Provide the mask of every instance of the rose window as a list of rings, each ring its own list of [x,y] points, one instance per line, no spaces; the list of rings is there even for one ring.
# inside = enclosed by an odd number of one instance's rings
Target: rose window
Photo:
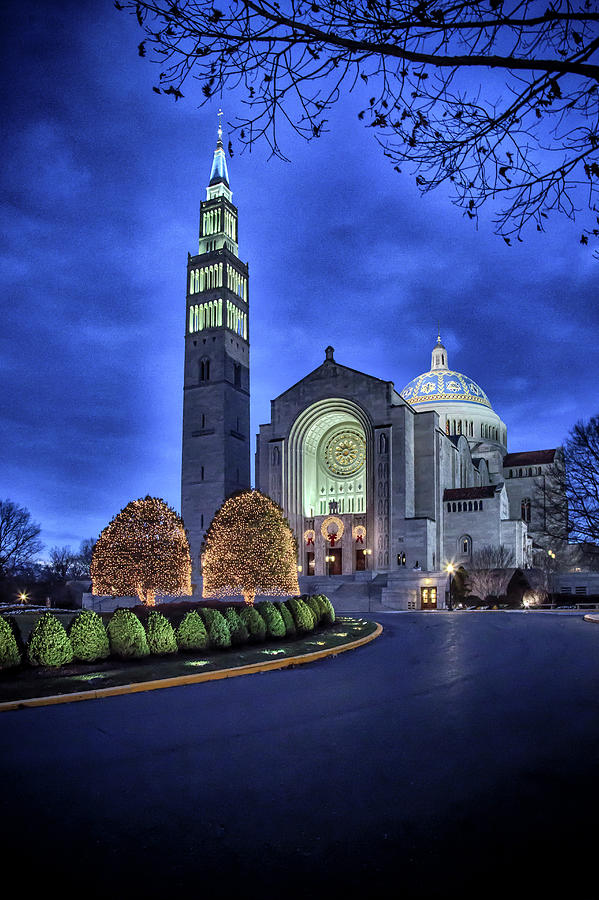
[[[349,431],[344,431],[333,436],[328,442],[325,449],[324,458],[326,467],[331,474],[338,476],[351,476],[356,474],[363,466],[365,459],[365,440],[359,432]]]

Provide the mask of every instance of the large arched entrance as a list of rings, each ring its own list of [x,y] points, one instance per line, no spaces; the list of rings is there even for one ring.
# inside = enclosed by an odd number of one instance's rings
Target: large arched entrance
[[[364,410],[353,401],[343,398],[331,398],[314,403],[299,415],[292,426],[288,439],[287,513],[301,548],[299,555],[300,563],[305,574],[332,575],[348,574],[366,569],[369,558],[367,540],[372,524],[369,520],[369,502],[372,480],[372,424]]]

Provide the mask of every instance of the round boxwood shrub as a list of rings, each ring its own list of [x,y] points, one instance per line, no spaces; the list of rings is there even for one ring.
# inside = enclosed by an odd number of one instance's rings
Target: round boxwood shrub
[[[0,616],[0,668],[7,668],[20,665],[21,656],[15,635],[9,621]]]
[[[240,617],[248,629],[250,642],[255,643],[264,641],[266,637],[266,624],[257,609],[253,606],[245,606],[239,613]]]
[[[271,601],[264,601],[257,604],[256,608],[264,621],[266,626],[267,634],[268,638],[280,638],[286,636],[286,627],[279,611]]]
[[[175,634],[177,644],[180,650],[187,650],[204,649],[208,647],[208,635],[203,621],[197,610],[192,610],[187,612],[177,628]]]
[[[74,617],[69,630],[69,637],[75,659],[84,662],[90,662],[105,659],[110,655],[110,647],[107,633],[101,618],[97,613],[91,610],[83,610]]]
[[[28,645],[28,660],[33,665],[37,665],[58,667],[73,661],[73,650],[65,629],[61,622],[52,613],[44,613],[39,618],[31,634]]]
[[[210,608],[203,608],[202,612],[207,628],[209,643],[210,647],[214,649],[226,649],[231,647],[231,636],[228,624],[222,613],[218,610]]]
[[[297,633],[299,635],[311,632],[314,627],[314,621],[312,613],[310,609],[304,601],[299,598],[291,598],[286,601],[288,607],[293,617]]]
[[[146,634],[148,646],[150,653],[156,655],[163,655],[177,652],[177,645],[173,628],[171,624],[162,613],[154,610],[149,613],[146,629]]]
[[[323,594],[316,595],[316,596],[316,597],[321,607],[322,612],[321,619],[321,624],[326,625],[334,625],[336,615],[332,603],[328,597]]]
[[[286,630],[286,637],[292,638],[296,636],[296,629],[293,617],[287,605],[283,602],[277,602],[275,605],[282,617]]]
[[[318,599],[316,595],[310,595],[305,598],[306,603],[310,609],[313,615],[314,623],[316,628],[321,622],[322,616],[322,609]]]
[[[122,608],[116,610],[108,622],[107,629],[112,655],[124,658],[140,658],[150,655],[145,630],[140,620],[131,610]]]
[[[227,607],[223,614],[229,627],[232,645],[242,645],[248,642],[249,638],[249,633],[245,624],[240,618],[236,609],[232,607]]]

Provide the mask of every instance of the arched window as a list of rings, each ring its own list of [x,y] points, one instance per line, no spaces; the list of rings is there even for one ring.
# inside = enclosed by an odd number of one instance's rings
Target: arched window
[[[451,512],[451,503],[448,503],[447,506],[447,511],[450,512]]]
[[[453,512],[456,512],[456,504],[454,501],[453,506]]]
[[[479,501],[479,511],[482,511],[483,509],[483,500]]]
[[[470,535],[462,535],[458,541],[458,553],[463,556],[470,556],[472,551],[472,541]]]
[[[200,367],[199,378],[200,382],[210,381],[210,360],[205,358],[200,361]]]
[[[457,423],[457,433],[459,436],[462,432],[462,422],[459,420]]]
[[[521,477],[522,477],[522,471],[523,471],[521,467],[518,471],[518,476]]]
[[[234,365],[234,385],[237,389],[241,387],[241,365],[236,363]]]
[[[468,511],[472,511],[473,509],[472,501],[469,501],[468,504]]]
[[[449,421],[450,420],[446,419],[445,426],[445,430],[447,435],[451,434],[450,433],[450,426]]]
[[[532,476],[533,472],[532,467],[529,467],[528,470],[528,475],[531,476]]]
[[[461,512],[462,510],[462,506],[461,502],[458,502],[458,512]]]
[[[478,511],[478,501],[474,501],[474,511]]]

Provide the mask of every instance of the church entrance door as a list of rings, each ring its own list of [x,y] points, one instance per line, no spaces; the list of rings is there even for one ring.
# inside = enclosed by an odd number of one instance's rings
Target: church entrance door
[[[421,609],[437,609],[437,587],[421,587]]]
[[[333,548],[328,551],[328,555],[332,556],[333,560],[328,563],[329,568],[328,575],[342,575],[342,552],[341,548]]]
[[[314,552],[306,552],[306,574],[313,576],[315,573],[315,565]]]
[[[366,567],[366,557],[363,549],[356,549],[356,556],[355,571],[365,571]]]

